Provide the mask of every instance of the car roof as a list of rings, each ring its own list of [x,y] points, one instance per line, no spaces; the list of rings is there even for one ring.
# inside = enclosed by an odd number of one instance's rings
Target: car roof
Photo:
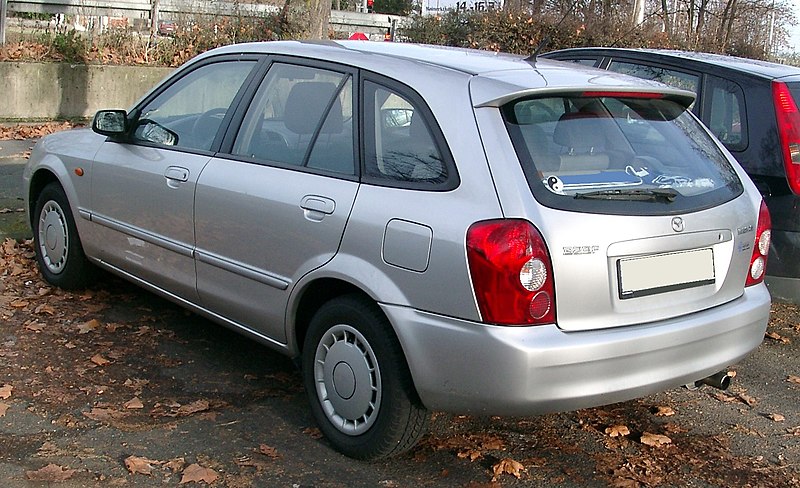
[[[615,90],[662,93],[687,107],[694,100],[693,93],[625,75],[547,59],[531,61],[519,55],[440,46],[387,42],[345,41],[275,41],[229,45],[209,51],[197,57],[198,61],[210,56],[228,54],[257,53],[296,56],[340,63],[398,78],[416,79],[415,89],[424,90],[424,84],[436,84],[444,73],[463,77],[471,85],[474,106],[493,106],[520,96],[568,91]]]
[[[546,57],[561,54],[588,54],[609,56],[631,54],[642,59],[667,59],[678,62],[687,60],[717,67],[722,67],[767,78],[774,79],[790,76],[800,76],[800,68],[793,66],[746,58],[718,54],[676,50],[633,48],[575,48],[552,51],[544,55]]]

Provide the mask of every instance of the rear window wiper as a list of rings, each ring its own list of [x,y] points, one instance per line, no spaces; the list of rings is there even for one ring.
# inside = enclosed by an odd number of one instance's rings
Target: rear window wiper
[[[676,199],[678,192],[673,189],[667,188],[661,188],[657,189],[620,189],[593,191],[575,194],[574,199],[618,200],[631,201],[648,201],[670,203]]]

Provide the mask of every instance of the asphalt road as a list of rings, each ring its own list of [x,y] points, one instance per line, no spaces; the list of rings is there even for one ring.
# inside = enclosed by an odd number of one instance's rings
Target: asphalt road
[[[105,277],[87,291],[73,294],[50,288],[38,278],[27,245],[3,245],[0,272],[0,476],[3,486],[127,486],[146,487],[186,485],[292,487],[543,486],[583,487],[692,486],[800,486],[800,312],[796,306],[774,306],[769,337],[754,354],[733,368],[737,373],[733,387],[724,393],[708,388],[692,391],[681,388],[635,401],[567,413],[521,418],[479,418],[433,413],[430,434],[411,452],[385,462],[363,463],[343,457],[330,448],[313,424],[299,374],[290,360],[115,278]],[[20,148],[0,140],[0,209],[19,206],[21,159],[2,155]],[[9,227],[0,222],[0,237]]]
[[[25,222],[22,197],[22,172],[25,161],[25,153],[30,150],[34,142],[29,140],[18,141],[13,140],[0,141],[0,241],[7,237],[11,237],[17,239],[30,237],[30,230]]]

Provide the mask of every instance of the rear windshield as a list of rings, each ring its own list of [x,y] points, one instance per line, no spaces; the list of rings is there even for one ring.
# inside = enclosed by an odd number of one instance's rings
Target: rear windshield
[[[535,198],[545,205],[556,208],[597,213],[650,215],[680,213],[711,207],[729,201],[743,192],[742,184],[728,160],[698,122],[678,102],[639,95],[630,97],[618,96],[569,96],[526,98],[511,102],[502,109],[507,128]]]

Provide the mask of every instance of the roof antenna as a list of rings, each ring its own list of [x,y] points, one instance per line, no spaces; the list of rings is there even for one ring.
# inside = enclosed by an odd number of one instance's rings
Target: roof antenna
[[[547,47],[551,39],[551,35],[546,35],[540,42],[532,54],[523,60],[533,64],[537,61],[537,57],[545,47]],[[578,5],[576,0],[565,13],[561,19],[552,29],[557,29],[566,19],[574,9]]]
[[[547,34],[540,42],[537,46],[532,54],[524,60],[531,63],[536,63],[537,57],[544,48],[550,43],[551,37]]]

